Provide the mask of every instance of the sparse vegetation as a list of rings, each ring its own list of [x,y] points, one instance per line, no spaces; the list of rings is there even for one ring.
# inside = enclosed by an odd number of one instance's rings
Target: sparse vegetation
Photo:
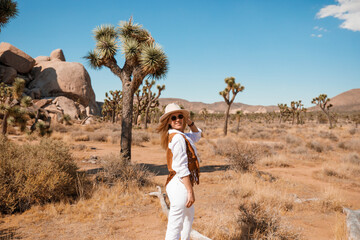
[[[77,181],[77,167],[69,152],[68,148],[61,142],[44,139],[38,144],[28,145],[30,144],[18,145],[11,142],[0,136],[0,186],[0,209],[1,213],[12,213],[16,211],[23,211],[30,208],[33,204],[43,204],[56,201],[64,201],[75,198],[77,195],[76,185]]]

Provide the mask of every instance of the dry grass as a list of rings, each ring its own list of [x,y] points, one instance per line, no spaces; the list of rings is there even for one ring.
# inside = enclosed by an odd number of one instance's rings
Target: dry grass
[[[146,168],[141,165],[132,164],[121,160],[120,155],[108,155],[102,158],[102,162],[103,170],[97,177],[98,181],[112,185],[118,182],[122,182],[124,186],[135,186],[139,187],[148,186],[153,186],[152,179],[154,175],[148,171]]]
[[[77,171],[77,167],[69,152],[68,148],[61,142],[44,139],[38,144],[28,145],[30,144],[17,145],[1,137],[0,140],[0,200],[0,211],[3,213],[11,213],[15,211],[23,211],[35,204],[42,204],[53,201],[58,201],[71,198],[77,196]]]
[[[282,154],[278,155],[276,155],[265,157],[260,159],[258,163],[263,166],[270,167],[290,167],[291,165],[288,157]]]

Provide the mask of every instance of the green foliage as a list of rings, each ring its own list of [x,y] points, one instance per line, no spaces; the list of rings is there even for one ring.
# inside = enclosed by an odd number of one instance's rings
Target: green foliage
[[[1,28],[5,26],[11,18],[15,17],[19,14],[18,13],[17,3],[12,0],[0,0],[0,31],[1,33]]]
[[[61,142],[44,139],[38,144],[32,145],[27,144],[19,145],[12,143],[0,135],[0,213],[12,213],[16,211],[23,211],[35,204],[43,204],[49,202],[65,200],[76,196],[76,191],[77,167],[71,156],[68,148]]]
[[[131,17],[129,21],[121,21],[118,27],[116,28],[112,25],[103,25],[96,27],[93,31],[94,38],[96,42],[96,48],[88,53],[84,58],[87,59],[90,66],[95,69],[100,69],[103,65],[110,68],[116,64],[115,56],[120,48],[125,57],[126,61],[125,65],[131,68],[131,72],[140,70],[142,76],[149,76],[155,79],[164,78],[168,70],[168,60],[166,55],[159,44],[155,43],[155,42],[151,35],[147,30],[143,29],[141,25],[134,23],[133,22]]]
[[[50,135],[52,132],[50,128],[50,124],[46,123],[42,121],[38,121],[35,126],[37,131],[38,131],[38,134],[42,137],[46,136],[44,135],[50,136]]]
[[[32,103],[32,99],[28,96],[21,97],[23,93],[25,86],[25,80],[21,78],[16,78],[12,86],[8,86],[3,83],[0,84],[0,113],[4,114],[2,128],[2,133],[6,135],[7,129],[7,124],[18,124],[23,132],[26,128],[26,123],[29,118],[28,113],[27,107],[29,107]]]

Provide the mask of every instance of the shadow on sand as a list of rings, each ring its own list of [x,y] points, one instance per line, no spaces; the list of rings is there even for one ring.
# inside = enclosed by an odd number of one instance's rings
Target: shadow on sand
[[[168,171],[167,166],[166,164],[161,165],[149,164],[145,164],[141,163],[139,165],[147,169],[151,172],[158,176],[168,175]],[[229,168],[229,165],[208,165],[210,166],[206,166],[200,167],[200,173],[208,172],[225,171]]]

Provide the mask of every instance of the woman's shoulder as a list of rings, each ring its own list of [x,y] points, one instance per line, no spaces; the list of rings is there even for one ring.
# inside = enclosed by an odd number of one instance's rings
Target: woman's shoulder
[[[180,142],[185,141],[184,136],[184,135],[179,132],[169,132],[169,142],[172,143],[173,143],[177,142],[182,141]]]

